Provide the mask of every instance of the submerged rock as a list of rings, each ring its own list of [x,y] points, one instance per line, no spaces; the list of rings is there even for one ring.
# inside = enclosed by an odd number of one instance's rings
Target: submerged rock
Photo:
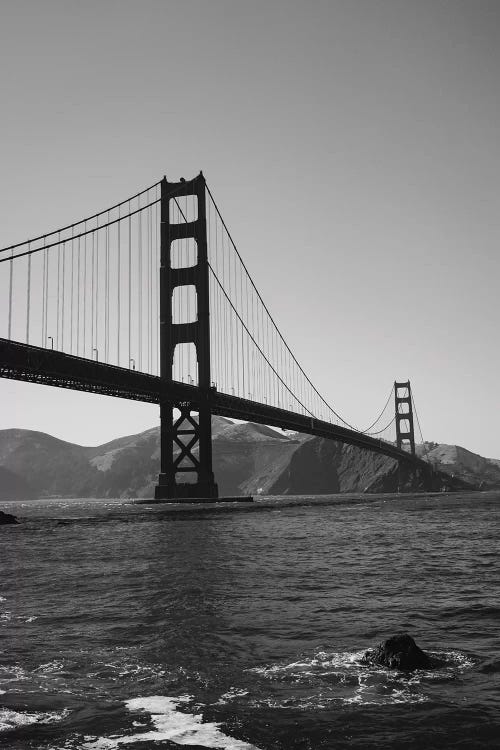
[[[0,512],[0,525],[14,524],[18,524],[19,522],[15,516],[11,514],[5,513],[1,511]]]
[[[362,659],[362,663],[369,665],[379,665],[394,669],[409,671],[417,669],[427,669],[434,666],[430,657],[423,651],[419,648],[411,636],[406,633],[402,633],[393,636],[378,645],[375,649],[371,649],[367,651]]]

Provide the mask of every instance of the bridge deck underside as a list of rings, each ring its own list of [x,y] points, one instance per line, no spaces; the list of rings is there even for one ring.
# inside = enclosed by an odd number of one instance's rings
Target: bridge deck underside
[[[0,377],[140,401],[159,404],[162,399],[174,402],[190,401],[195,411],[200,398],[200,390],[195,386],[175,381],[167,386],[160,378],[137,371],[109,365],[51,350],[28,345],[0,338]],[[211,390],[209,396],[212,412],[218,415],[259,423],[296,431],[346,443],[397,459],[428,467],[426,463],[397,448],[393,445],[358,432],[293,412]]]

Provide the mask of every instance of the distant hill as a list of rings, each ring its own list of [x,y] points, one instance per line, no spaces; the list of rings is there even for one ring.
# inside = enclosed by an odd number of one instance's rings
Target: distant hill
[[[457,477],[482,489],[500,489],[500,460],[485,458],[459,446],[453,445],[430,443],[418,447],[419,454],[439,470],[453,477]]]
[[[101,497],[152,497],[158,477],[160,458],[160,428],[154,428],[138,434],[119,438],[98,447],[87,447],[65,442],[44,433],[18,429],[0,430],[0,467],[5,474],[0,474],[2,486],[1,499],[29,498],[34,496]],[[236,424],[222,417],[215,417],[212,424],[214,465],[221,494],[229,495],[258,490],[266,491],[288,464],[291,456],[304,437],[291,437],[264,426],[252,424]]]
[[[221,495],[255,494],[328,494],[340,492],[386,492],[468,487],[500,488],[500,461],[483,458],[458,447],[427,444],[428,455],[432,465],[442,473],[428,476],[398,467],[396,460],[351,446],[324,439],[280,431],[252,423],[236,423],[221,417],[214,417],[212,424],[214,468]],[[152,497],[158,476],[160,455],[159,427],[141,433],[116,439],[98,447],[85,447],[63,441],[44,433],[18,429],[0,430],[0,500],[25,499],[48,496],[77,497]]]

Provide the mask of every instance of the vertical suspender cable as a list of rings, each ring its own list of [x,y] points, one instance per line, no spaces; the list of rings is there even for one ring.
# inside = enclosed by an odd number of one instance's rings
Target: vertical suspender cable
[[[28,255],[27,258],[28,262],[27,275],[27,300],[26,323],[26,344],[29,344],[30,324],[30,304],[31,282],[31,255]],[[28,251],[30,248],[30,244],[28,241]]]
[[[239,358],[239,347],[238,324],[237,318],[233,315],[231,315],[231,320],[234,321],[234,337],[236,346],[235,367],[235,377],[233,383],[236,395],[239,395],[239,370],[238,366]],[[236,267],[236,259],[232,257],[234,253],[230,253],[230,258],[233,258],[233,273],[231,276],[231,281],[234,285],[231,297],[234,305],[237,306],[237,290]]]
[[[92,275],[91,280],[91,321],[90,319],[91,327],[91,358],[93,358],[94,344],[94,307],[95,283],[94,279],[95,271],[95,230],[92,234],[92,241],[91,264]]]
[[[154,373],[159,376],[158,359],[159,317],[158,303],[159,295],[159,275],[158,252],[158,203],[155,203],[154,210],[155,235],[154,274],[155,304],[154,318],[155,318],[155,368]],[[156,188],[156,193],[155,197],[158,198],[158,188]]]
[[[74,301],[74,241],[72,237],[71,244],[71,281],[70,304],[70,354],[74,353],[73,352],[73,323]],[[73,228],[72,230],[72,236],[73,234]]]
[[[138,216],[138,369],[142,371],[142,212],[140,210]],[[138,201],[140,209],[141,200],[139,195]]]
[[[110,241],[110,228],[109,225],[106,229],[106,362],[109,362],[110,336],[110,260],[111,256]],[[109,210],[107,218],[109,224]]]
[[[211,349],[211,357],[214,357],[215,364],[213,380],[216,384],[220,384],[220,372],[219,327],[219,310],[220,300],[216,286],[213,277],[211,277],[212,283],[212,288],[211,297],[214,301],[215,309],[215,321],[212,319],[213,341]],[[211,202],[207,200],[208,210],[209,236],[209,249],[212,257],[213,253],[212,250],[214,243],[212,236],[212,211]],[[215,244],[215,262],[216,275],[218,275],[218,263],[217,248]]]
[[[153,226],[152,222],[153,218],[153,207],[148,207],[148,233],[149,237],[148,242],[148,287],[149,309],[148,334],[148,371],[151,375],[153,372]]]
[[[156,333],[155,305],[156,275],[156,246],[155,242],[156,234],[156,227],[155,223],[156,211],[156,205],[153,205],[150,210],[150,229],[151,251],[151,258],[150,262],[151,270],[151,288],[150,292],[151,296],[151,359],[150,374],[156,374],[156,341],[155,337]],[[156,188],[154,198],[156,199]]]
[[[148,226],[149,230],[148,251],[148,275],[149,285],[148,283],[149,309],[148,338],[148,347],[149,351],[148,358],[148,371],[151,375],[153,372],[153,324],[154,326],[153,317],[153,223],[153,209],[151,206],[148,210]]]
[[[246,316],[246,324],[250,329],[252,331],[252,335],[254,335],[254,331],[251,327],[249,312],[248,284],[247,275],[245,272],[245,294]],[[247,346],[247,367],[248,369],[247,380],[249,384],[249,391],[251,391],[252,385],[251,377],[250,354],[250,340],[247,334],[246,338]],[[249,398],[251,397],[249,392]]]
[[[232,346],[232,323],[228,301],[225,301],[225,319],[226,339],[229,343],[226,358],[226,392],[230,394],[233,384],[233,371],[232,373],[234,357]],[[231,291],[230,286],[231,286],[230,281],[231,277],[230,272],[230,259],[229,254],[226,250],[224,240],[225,236],[225,232],[221,229],[222,247],[224,262],[225,265],[227,261],[227,280],[226,277],[226,269],[224,269],[224,276],[225,278],[224,285],[229,295]]]
[[[47,341],[48,333],[48,324],[49,314],[48,316],[49,308],[49,275],[50,253],[50,248],[47,248],[46,253],[47,253],[46,274],[46,296],[45,319],[45,345]]]
[[[99,226],[96,231],[96,290],[95,315],[95,338],[96,360],[99,355],[99,287]]]
[[[243,325],[240,325],[241,329],[241,346],[242,350],[241,354],[242,358],[242,395],[244,399],[246,397],[245,386],[245,369],[246,365],[245,358],[244,337],[245,333],[244,330]],[[240,270],[239,274],[240,278],[240,313],[243,318],[244,315],[243,287],[243,270],[240,265]]]
[[[8,338],[11,339],[12,331],[12,304],[13,282],[13,251],[12,249],[9,265],[9,296],[8,319]]]
[[[211,345],[210,349],[212,380],[215,384],[219,382],[219,363],[220,365],[219,352],[218,319],[218,314],[219,298],[212,273],[209,277],[210,283],[210,308],[214,309],[210,317],[210,325]],[[206,202],[208,210],[207,216],[208,224],[208,247],[209,259],[214,265],[216,274],[217,274],[218,264],[217,253],[215,249],[215,260],[212,253],[213,245],[212,233],[211,210],[211,201]]]
[[[150,292],[149,249],[150,233],[149,222],[149,207],[146,211],[146,361],[145,368],[147,372],[149,372],[150,350]],[[146,205],[148,202],[148,195],[146,195]]]
[[[118,216],[119,220],[117,224],[117,365],[120,366],[120,340],[121,318],[120,302],[121,272],[121,230],[120,209],[119,205],[118,212]]]
[[[61,248],[59,243],[57,249],[57,291],[56,314],[56,348],[59,349],[60,347],[60,281],[61,259]],[[58,241],[60,241],[60,232],[58,232]]]
[[[47,263],[45,267],[45,336],[44,347],[47,343],[48,337],[48,332],[49,306],[49,280],[50,258],[50,246],[47,249]]]
[[[272,365],[274,365],[274,359],[273,334],[273,330],[268,315],[266,318],[267,322],[268,344],[269,351],[270,355],[269,358]],[[271,368],[269,371],[269,378],[270,380],[269,385],[270,389],[269,398],[271,403],[276,406],[278,404],[276,403],[275,378],[274,373]]]
[[[109,240],[109,226],[107,226],[105,232],[105,297],[104,301],[105,309],[105,344],[104,348],[105,354],[105,361],[108,362],[109,344],[109,261],[110,257]],[[109,211],[108,213],[108,223],[109,221]]]
[[[131,216],[129,215],[128,222],[128,367],[130,367],[131,359],[131,259],[132,255],[131,246]],[[130,201],[129,203],[129,214],[130,214]]]
[[[107,355],[108,345],[108,270],[109,250],[108,239],[109,241],[108,227],[106,227],[104,235],[104,308],[104,360],[106,363],[108,359]]]
[[[224,360],[222,355],[221,344],[223,337],[223,303],[219,288],[216,286],[218,295],[218,310],[217,333],[219,352],[218,390],[224,390]],[[219,270],[220,266],[219,255],[218,230],[217,217],[214,213],[214,239],[215,245],[216,259],[217,277],[219,277]],[[209,205],[211,206],[211,200]]]
[[[235,390],[234,367],[235,355],[233,349],[233,317],[228,309],[229,320],[230,338],[230,369],[231,389],[234,396]],[[228,251],[228,271],[229,293],[230,299],[232,298],[231,289],[231,282],[232,278],[231,269],[231,255]]]
[[[44,347],[45,345],[45,303],[46,305],[45,296],[45,286],[46,264],[46,251],[44,248],[43,253],[42,280],[42,304],[41,327],[41,346]],[[63,296],[64,294],[64,287],[63,289]],[[64,302],[64,296],[63,299]]]
[[[84,262],[83,285],[83,348],[83,356],[87,355],[86,354],[86,308],[87,286],[87,236],[85,233],[84,241]],[[86,233],[86,221],[85,223],[85,231]]]
[[[79,236],[78,240],[77,253],[77,327],[76,331],[77,335],[76,352],[78,357],[80,353],[80,305],[81,267],[81,239]]]
[[[61,350],[64,350],[64,326],[65,304],[65,260],[66,254],[65,249],[65,244],[63,241],[62,252],[62,297],[61,304],[62,308],[61,323]]]

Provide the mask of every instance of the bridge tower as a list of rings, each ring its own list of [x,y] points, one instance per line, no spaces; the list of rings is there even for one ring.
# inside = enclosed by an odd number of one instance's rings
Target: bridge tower
[[[160,283],[160,375],[164,396],[160,397],[161,445],[161,466],[158,484],[155,489],[155,498],[159,500],[194,499],[216,499],[219,495],[212,468],[212,448],[210,390],[209,272],[207,248],[205,179],[201,172],[194,180],[169,183],[165,176],[161,182]],[[178,344],[194,343],[198,370],[198,388],[193,387],[193,398],[189,401],[174,401],[167,394],[172,392],[174,352]],[[173,323],[172,300],[175,288],[187,285],[195,286],[197,301],[197,318],[194,322]],[[196,264],[180,268],[172,266],[172,242],[184,238],[193,238],[197,248]],[[193,220],[182,223],[172,223],[172,203],[177,197],[196,196],[197,214]],[[189,475],[196,477],[194,482],[181,481]]]
[[[396,432],[396,441],[398,449],[404,449],[409,444],[411,454],[415,456],[415,445],[413,415],[411,387],[410,381],[405,382],[394,382],[395,406]]]

